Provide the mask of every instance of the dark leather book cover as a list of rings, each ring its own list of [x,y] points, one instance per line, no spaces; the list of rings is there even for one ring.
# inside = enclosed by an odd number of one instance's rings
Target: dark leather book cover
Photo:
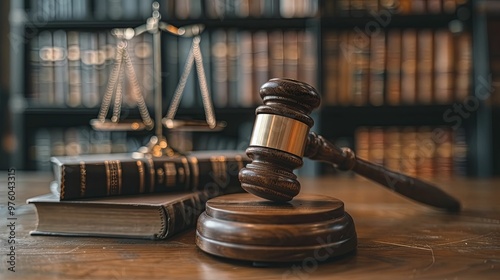
[[[77,236],[114,237],[149,239],[165,239],[187,229],[195,226],[198,217],[204,209],[205,202],[214,195],[204,191],[197,191],[193,192],[183,192],[111,197],[66,201],[60,201],[57,195],[48,194],[28,199],[28,203],[32,204],[36,207],[38,220],[37,227],[29,234],[36,235]]]
[[[61,200],[66,200],[123,195],[202,190],[213,192],[224,193],[229,190],[240,189],[241,187],[238,177],[239,170],[245,166],[250,161],[244,152],[232,151],[203,152],[197,151],[182,156],[168,157],[149,157],[135,158],[130,154],[85,155],[73,157],[55,157],[51,158],[56,184],[56,192]]]

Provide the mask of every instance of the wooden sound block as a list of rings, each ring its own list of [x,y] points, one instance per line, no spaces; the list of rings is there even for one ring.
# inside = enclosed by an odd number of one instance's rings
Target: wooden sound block
[[[259,262],[299,262],[311,257],[319,261],[323,261],[350,252],[356,248],[357,241],[354,223],[349,214],[344,211],[344,205],[342,201],[328,196],[305,194],[300,194],[290,202],[280,203],[263,199],[247,193],[238,193],[213,198],[206,203],[206,211],[199,216],[196,235],[196,243],[199,248],[207,253],[232,259]]]

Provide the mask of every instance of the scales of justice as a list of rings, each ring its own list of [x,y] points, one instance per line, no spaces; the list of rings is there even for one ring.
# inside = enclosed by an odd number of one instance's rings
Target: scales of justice
[[[415,201],[440,209],[452,212],[460,211],[460,202],[430,183],[389,170],[382,166],[358,158],[350,148],[339,148],[309,129],[315,125],[310,113],[320,105],[320,97],[315,88],[303,82],[284,78],[273,78],[261,86],[259,93],[264,103],[257,108],[255,123],[246,153],[252,161],[239,171],[239,180],[246,193],[227,194],[210,199],[206,204],[205,210],[199,217],[196,230],[196,244],[202,251],[215,256],[257,263],[299,262],[312,258],[319,262],[353,252],[357,246],[357,236],[353,219],[344,209],[343,201],[326,195],[300,193],[300,183],[293,171],[301,166],[303,157],[332,164],[340,170],[350,170]],[[93,128],[101,130],[140,130],[156,128],[156,135],[152,137],[150,143],[138,151],[139,156],[175,156],[176,152],[167,143],[162,131],[163,126],[169,129],[204,130],[218,130],[224,127],[225,123],[217,123],[208,91],[199,46],[203,26],[196,25],[180,28],[161,22],[158,3],[153,3],[153,14],[145,25],[132,29],[115,29],[114,34],[119,40],[115,64],[111,74],[98,118],[91,121]],[[163,30],[177,36],[192,37],[193,43],[177,88],[167,115],[162,117],[160,34]],[[126,40],[148,31],[153,34],[155,117],[154,123],[150,117],[133,70],[133,66],[127,52]],[[187,122],[173,120],[188,76],[194,62],[196,66],[207,120]],[[132,85],[142,121],[120,121],[123,71]],[[116,91],[112,119],[106,120],[114,90]]]
[[[192,25],[179,28],[161,21],[158,2],[154,2],[152,6],[153,10],[151,17],[147,19],[146,24],[133,28],[113,29],[111,33],[117,40],[115,61],[109,77],[108,82],[97,118],[89,121],[94,130],[111,131],[135,131],[155,129],[155,135],[151,137],[149,143],[133,153],[133,157],[154,156],[152,157],[174,156],[178,153],[168,143],[163,131],[163,126],[171,131],[218,131],[225,127],[225,122],[217,122],[207,83],[200,49],[201,35],[204,25]],[[163,116],[162,110],[163,94],[162,96],[161,35],[163,31],[179,37],[192,38],[192,45],[185,63],[184,69],[172,98],[167,114]],[[147,32],[153,35],[153,56],[154,106],[155,116],[153,120],[150,115],[128,51],[128,40]],[[193,63],[196,67],[206,120],[176,120],[175,118],[189,74],[193,67]],[[123,97],[123,89],[124,77],[130,86],[132,94],[140,113],[141,120],[120,119]],[[112,117],[107,119],[111,107],[113,103]]]

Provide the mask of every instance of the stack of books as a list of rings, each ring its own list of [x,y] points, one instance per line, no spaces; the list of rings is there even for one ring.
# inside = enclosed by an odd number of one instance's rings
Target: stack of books
[[[193,152],[187,155],[171,157],[146,157],[136,158],[129,154],[92,155],[71,157],[52,157],[51,162],[55,177],[50,187],[50,193],[29,199],[26,201],[36,207],[38,219],[37,228],[32,231],[31,235],[92,236],[155,239],[165,239],[195,225],[199,214],[203,212],[206,200],[220,195],[242,191],[238,176],[239,171],[250,161],[244,152],[231,151],[225,152]]]

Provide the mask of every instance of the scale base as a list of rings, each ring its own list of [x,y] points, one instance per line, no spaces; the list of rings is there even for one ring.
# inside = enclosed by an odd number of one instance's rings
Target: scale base
[[[264,263],[297,262],[312,258],[319,262],[343,255],[356,249],[357,239],[354,223],[350,215],[344,211],[343,202],[335,198],[319,195],[301,194],[288,203],[277,203],[266,200],[247,193],[238,193],[213,198],[207,202],[205,212],[201,214],[198,220],[196,235],[196,244],[203,251],[210,254],[231,259]]]

